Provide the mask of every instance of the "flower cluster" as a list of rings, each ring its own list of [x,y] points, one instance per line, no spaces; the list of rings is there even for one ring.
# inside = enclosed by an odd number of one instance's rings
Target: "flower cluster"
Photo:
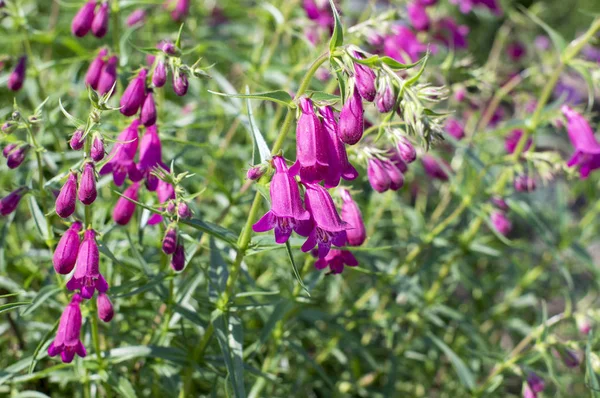
[[[98,6],[98,2],[95,0],[89,0],[83,5],[72,20],[71,31],[73,35],[80,38],[86,36],[90,31],[95,37],[100,38],[104,37],[108,31],[110,16],[109,1],[104,1]]]

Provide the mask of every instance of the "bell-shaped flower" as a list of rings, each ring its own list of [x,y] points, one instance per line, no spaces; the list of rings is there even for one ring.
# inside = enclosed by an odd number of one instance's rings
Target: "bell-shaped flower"
[[[99,293],[97,297],[97,313],[99,318],[104,322],[110,322],[114,316],[114,308],[111,301],[106,293]]]
[[[425,6],[418,2],[412,2],[407,7],[407,12],[409,20],[414,29],[418,31],[425,31],[429,29],[430,21]]]
[[[318,258],[324,258],[328,253],[332,245],[340,247],[345,245],[347,239],[346,232],[348,225],[341,220],[332,198],[325,188],[317,184],[305,184],[306,189],[305,200],[307,209],[311,215],[314,224],[313,228],[304,244],[302,246],[302,251],[307,252],[318,246]]]
[[[140,148],[140,153],[138,169],[142,175],[146,180],[146,186],[149,191],[156,191],[158,184],[158,179],[155,175],[151,174],[154,168],[159,166],[168,171],[168,167],[162,162],[162,148],[156,125],[149,126],[146,132],[141,139]]]
[[[108,285],[106,281],[99,271],[99,252],[97,243],[95,238],[96,234],[93,229],[89,229],[84,232],[84,237],[79,248],[75,267],[75,271],[71,279],[66,284],[67,289],[72,291],[79,289],[83,298],[90,299],[96,289],[100,293],[108,291]]]
[[[53,255],[53,265],[56,272],[64,275],[69,274],[73,269],[76,263],[80,242],[79,232],[82,230],[82,223],[78,221],[71,225],[71,227],[66,231],[60,239]]]
[[[117,78],[117,70],[118,56],[111,56],[104,66],[100,75],[98,82],[97,90],[99,94],[103,95],[107,93],[112,89],[116,82]]]
[[[398,148],[398,152],[402,160],[406,163],[411,163],[415,161],[417,156],[416,151],[412,143],[405,137],[400,137],[397,147]]]
[[[119,198],[113,210],[113,219],[117,224],[122,225],[127,225],[133,216],[137,205],[126,198],[138,201],[139,183],[134,183],[123,192],[123,196],[119,197]]]
[[[94,60],[93,60],[88,68],[85,79],[85,83],[91,87],[95,90],[97,90],[102,70],[105,65],[104,57],[108,54],[108,49],[104,48],[100,50],[100,51]]]
[[[166,82],[167,76],[167,70],[164,58],[160,57],[157,61],[153,71],[152,82],[153,86],[159,88],[164,86]]]
[[[94,134],[91,149],[90,155],[93,161],[98,162],[99,162],[103,159],[105,155],[105,151],[104,144],[102,137],[100,135]]]
[[[464,138],[465,134],[464,128],[461,122],[458,120],[454,118],[449,117],[446,121],[444,128],[446,132],[457,140],[460,140]]]
[[[534,372],[530,372],[527,378],[527,383],[531,389],[534,393],[539,393],[543,391],[545,387],[545,385],[544,380],[535,373]]]
[[[396,95],[395,90],[393,85],[388,77],[378,79],[378,90],[375,98],[375,102],[376,106],[380,113],[387,113],[393,110],[396,103]]]
[[[74,17],[72,21],[71,27],[71,31],[74,36],[79,37],[83,37],[91,30],[94,17],[94,13],[96,6],[96,0],[89,0],[83,5]]]
[[[84,166],[83,171],[81,175],[81,179],[79,184],[78,195],[79,200],[85,205],[91,205],[95,200],[97,196],[96,181],[96,177],[93,162],[86,162]]]
[[[435,179],[438,179],[442,181],[447,181],[449,177],[444,169],[441,164],[442,161],[437,159],[430,155],[423,155],[421,159],[422,164],[426,174]],[[446,163],[446,167],[450,167]]]
[[[21,89],[25,80],[26,75],[27,63],[27,57],[22,55],[19,59],[14,69],[10,75],[7,83],[8,87],[11,91],[17,91]]]
[[[350,192],[345,189],[341,189],[341,195],[343,202],[342,204],[341,215],[342,220],[348,224],[348,228],[346,230],[348,246],[359,246],[363,244],[366,239],[366,230],[360,209],[356,203],[352,198]]]
[[[171,255],[175,252],[177,245],[178,234],[177,229],[175,225],[171,225],[168,227],[162,242],[162,249],[165,254]]]
[[[70,146],[72,150],[78,151],[82,149],[83,149],[85,143],[84,136],[83,138],[84,131],[80,129],[77,129],[73,134],[70,139],[69,142],[69,146]]]
[[[367,101],[372,102],[375,98],[376,94],[375,79],[375,74],[372,69],[355,61],[354,65],[355,77],[355,88],[358,93],[361,97]],[[357,52],[353,52],[354,57],[357,59],[362,59],[364,58],[361,54]]]
[[[142,106],[141,110],[140,119],[142,123],[146,127],[154,125],[156,123],[157,115],[156,105],[154,99],[152,92],[150,92],[146,97]]]
[[[180,22],[184,20],[187,16],[189,14],[190,6],[191,3],[190,0],[177,0],[177,1],[174,8],[171,13],[171,15],[172,19],[176,22]]]
[[[80,306],[82,298],[79,294],[75,294],[64,310],[61,316],[56,336],[48,348],[48,356],[53,357],[60,354],[61,358],[64,363],[71,363],[76,353],[82,358],[86,356],[86,350],[80,339],[80,334],[82,323],[82,316]]]
[[[333,110],[329,105],[320,109],[320,113],[323,119],[322,125],[326,134],[326,141],[328,152],[328,162],[329,166],[327,174],[325,177],[325,187],[330,188],[338,186],[341,178],[348,181],[355,180],[358,176],[358,172],[349,161],[344,143],[339,138],[339,127],[334,115]]]
[[[138,136],[138,129],[140,124],[140,120],[134,120],[128,128],[121,132],[117,139],[117,142],[114,146],[109,156],[110,160],[103,166],[99,173],[101,175],[112,173],[114,182],[117,186],[121,186],[124,182],[126,177],[129,176],[130,180],[134,182],[141,180],[142,176],[133,159],[137,151],[139,141]]]
[[[134,79],[130,81],[121,98],[120,103],[120,112],[126,116],[133,116],[139,110],[143,103],[146,96],[146,84],[147,70],[143,68]]]
[[[374,190],[380,193],[387,191],[390,187],[391,181],[382,161],[376,158],[371,158],[368,162],[367,173],[368,179],[370,184]]]
[[[11,193],[0,200],[0,215],[5,216],[15,211],[23,195],[27,192],[27,188],[21,187]]]
[[[184,270],[186,258],[185,253],[185,249],[184,245],[181,240],[177,245],[176,249],[171,259],[170,265],[172,269],[178,272]]]
[[[61,189],[55,203],[56,213],[62,218],[66,218],[70,216],[74,213],[76,205],[77,195],[77,173],[71,172],[69,175],[67,180]]]
[[[25,143],[25,144],[18,145],[8,152],[6,157],[7,159],[7,165],[10,169],[14,169],[20,166],[24,162],[25,158],[31,147],[30,145]]]
[[[100,6],[99,10],[97,11],[95,15],[92,23],[91,30],[94,36],[101,38],[105,36],[108,30],[109,19],[110,15],[109,5],[107,1],[104,1]]]
[[[135,10],[130,13],[126,20],[126,23],[128,27],[132,27],[138,24],[141,24],[145,21],[146,17],[146,13],[144,9],[139,8]]]
[[[343,106],[339,118],[339,136],[342,142],[349,145],[353,145],[359,142],[362,137],[364,130],[364,111],[361,97],[358,93],[358,90],[355,88],[352,94]]]
[[[565,104],[561,109],[567,120],[567,129],[570,140],[575,150],[575,152],[567,164],[570,167],[578,166],[580,173],[582,179],[587,178],[592,171],[600,167],[600,144],[594,136],[594,133],[586,119],[581,115]]]
[[[327,135],[319,119],[314,111],[312,102],[309,98],[302,97],[299,104],[301,113],[297,123],[296,139],[297,147],[297,160],[291,169],[291,175],[299,174],[302,182],[318,182],[324,179],[328,172],[328,158]]]
[[[274,229],[275,237],[276,242],[280,244],[285,243],[289,238],[293,230],[301,236],[308,236],[311,230],[310,215],[308,211],[304,209],[300,195],[298,184],[288,169],[284,158],[278,156],[274,156],[272,161],[276,172],[272,178],[270,186],[271,202],[271,209],[257,222],[252,227],[255,232],[264,232]]]
[[[354,255],[349,251],[347,250],[331,249],[328,253],[324,258],[319,258],[315,263],[315,267],[320,270],[326,268],[328,265],[332,274],[339,274],[343,272],[344,266],[357,266],[358,262]]]
[[[400,189],[404,184],[404,175],[393,162],[388,160],[383,162],[383,166],[388,175],[390,179],[390,184],[389,189],[396,191]]]
[[[177,96],[185,96],[187,93],[189,85],[188,78],[186,73],[180,70],[176,70],[173,75],[173,90]]]
[[[5,158],[7,158],[11,151],[17,147],[19,145],[15,143],[10,143],[3,149],[2,153]]]

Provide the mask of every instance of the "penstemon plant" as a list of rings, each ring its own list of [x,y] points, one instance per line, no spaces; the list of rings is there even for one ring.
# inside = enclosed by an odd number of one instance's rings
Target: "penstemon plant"
[[[576,0],[568,9],[587,11],[565,15],[566,2],[505,0],[297,0],[262,2],[227,0],[218,2],[101,0],[52,1],[0,0],[0,131],[6,167],[0,177],[0,345],[0,396],[117,396],[378,396],[587,396],[600,394],[598,346],[598,301],[596,169],[600,169],[600,143],[595,136],[600,57],[600,11],[594,1]]]

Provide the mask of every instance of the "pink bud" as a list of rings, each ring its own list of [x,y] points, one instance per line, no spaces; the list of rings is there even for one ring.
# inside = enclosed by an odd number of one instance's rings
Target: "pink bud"
[[[178,216],[183,219],[187,219],[191,217],[192,214],[187,203],[183,202],[180,202],[177,208]]]
[[[343,202],[341,213],[342,220],[350,226],[346,229],[348,245],[352,246],[359,246],[363,244],[366,239],[366,231],[362,215],[358,206],[351,196],[349,191],[345,189],[342,189],[341,194]]]
[[[262,166],[256,166],[251,168],[247,171],[247,173],[246,178],[250,180],[255,181],[259,179],[264,175],[266,171],[266,167]]]
[[[375,103],[380,113],[388,113],[393,109],[396,102],[396,97],[394,87],[388,79],[382,79],[380,82],[380,86],[375,98]]]
[[[99,293],[97,297],[97,313],[99,318],[104,322],[110,322],[114,316],[114,309],[112,304],[108,296],[104,293]]]
[[[349,145],[353,145],[359,142],[362,137],[364,130],[364,119],[363,112],[364,112],[361,98],[356,88],[353,93],[343,106],[340,114],[339,121],[340,137],[341,141]]]
[[[175,251],[172,257],[170,265],[175,271],[180,271],[184,269],[185,265],[185,249],[182,241],[177,246]]]
[[[61,217],[66,218],[70,216],[74,213],[76,204],[77,192],[77,173],[71,172],[67,180],[61,189],[56,201],[55,205],[57,214]]]
[[[177,245],[177,229],[173,226],[169,226],[166,232],[162,242],[162,249],[164,253],[170,255],[175,253]]]
[[[173,79],[173,87],[174,91],[177,96],[185,96],[188,90],[188,78],[186,74],[181,70],[177,70],[174,74]]]
[[[109,4],[105,0],[101,5],[97,13],[95,14],[91,28],[92,33],[98,38],[103,38],[106,34],[108,29],[109,19]]]
[[[116,83],[117,75],[117,69],[118,57],[112,56],[107,62],[103,68],[98,82],[98,87],[97,91],[102,95],[108,93]]]
[[[10,194],[0,200],[0,215],[5,216],[15,211],[22,197],[27,191],[26,187],[22,187],[10,193]]]
[[[17,147],[17,145],[16,143],[13,143],[9,144],[3,149],[2,153],[5,158],[7,158],[10,152]]]
[[[142,69],[137,76],[131,81],[121,97],[120,104],[120,112],[126,116],[133,116],[139,109],[142,105],[146,96],[146,84],[145,82],[147,74],[147,69]]]
[[[150,92],[146,97],[142,106],[141,111],[140,119],[142,123],[146,127],[154,125],[156,123],[157,115],[156,107],[152,92]]]
[[[105,64],[104,58],[108,52],[106,48],[102,48],[96,57],[91,63],[87,71],[85,79],[86,84],[90,86],[95,90],[97,90],[102,70]]]
[[[29,144],[22,144],[12,149],[7,155],[7,164],[10,169],[14,169],[22,164],[27,154],[31,147]]]
[[[15,68],[9,77],[8,84],[8,88],[12,91],[17,91],[21,89],[23,85],[26,76],[27,60],[27,56],[23,56],[19,58],[19,59]]]
[[[128,224],[132,217],[135,212],[136,204],[127,199],[128,198],[137,201],[138,197],[139,183],[134,183],[124,191],[123,196],[119,197],[118,201],[114,208],[113,213],[113,219],[116,223],[120,225],[124,225]]]
[[[167,55],[173,56],[177,54],[178,50],[177,49],[173,43],[169,41],[163,41],[163,42],[159,44],[159,48]]]
[[[190,0],[177,0],[175,7],[171,13],[171,16],[174,21],[179,22],[183,21],[183,19],[185,19],[189,13],[190,5]]]
[[[142,24],[145,20],[146,16],[146,13],[144,9],[136,9],[128,16],[126,22],[128,27],[131,27],[138,24]]]
[[[91,30],[94,19],[94,13],[96,6],[96,0],[89,0],[86,4],[85,3],[75,16],[72,21],[71,28],[72,34],[78,37],[83,37]]]
[[[85,205],[91,205],[95,200],[97,196],[96,181],[94,166],[92,162],[87,162],[84,166],[79,186],[78,195],[79,200]]]
[[[403,161],[407,163],[411,163],[415,161],[417,156],[416,151],[414,147],[410,141],[406,137],[401,137],[398,143],[398,151]]]
[[[8,121],[4,123],[3,123],[1,127],[2,132],[3,132],[6,134],[11,134],[17,127],[17,123],[13,121]]]
[[[102,138],[98,135],[94,135],[94,136],[91,149],[91,157],[95,162],[99,162],[104,158],[105,154],[104,144]]]
[[[53,262],[54,268],[57,273],[65,275],[70,273],[73,269],[75,265],[80,244],[79,232],[82,230],[82,222],[77,221],[65,232],[59,241],[53,255]]]
[[[152,84],[158,88],[164,86],[166,82],[167,76],[167,69],[165,64],[164,59],[160,58],[157,62],[153,72],[152,79]]]
[[[383,161],[383,166],[388,175],[390,179],[390,184],[389,188],[394,191],[399,190],[404,184],[404,177],[402,173],[395,165],[395,164],[390,161]]]
[[[77,129],[74,133],[71,138],[69,142],[71,149],[77,151],[82,149],[84,145],[85,142],[83,138],[83,134],[84,134],[83,130]]]
[[[167,213],[171,214],[172,216],[175,212],[175,204],[171,199],[167,204],[166,209]]]
[[[376,94],[375,81],[375,74],[372,69],[365,65],[356,62],[354,63],[355,77],[355,90],[358,91],[358,94],[367,101],[372,102],[375,98]],[[353,54],[355,58],[360,59],[364,58],[360,53],[354,52]]]
[[[374,190],[380,193],[387,191],[390,187],[391,181],[389,176],[385,169],[382,161],[375,158],[371,158],[368,162],[367,174],[370,184]]]
[[[497,231],[501,234],[506,236],[510,232],[512,228],[512,224],[503,212],[498,211],[494,211],[491,215],[491,221]]]

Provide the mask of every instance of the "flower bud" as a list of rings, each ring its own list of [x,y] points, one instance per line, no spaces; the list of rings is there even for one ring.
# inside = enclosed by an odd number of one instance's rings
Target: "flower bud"
[[[177,230],[175,226],[169,226],[166,232],[162,242],[162,249],[165,254],[170,255],[175,253],[177,246]]]
[[[91,30],[94,19],[94,13],[96,6],[96,0],[90,0],[85,4],[84,4],[74,17],[72,21],[71,28],[72,34],[77,37],[83,37]]]
[[[158,88],[164,86],[166,82],[167,76],[167,69],[165,64],[164,59],[160,58],[157,62],[153,72],[152,81],[153,86]]]
[[[97,196],[96,181],[94,166],[92,162],[87,162],[84,166],[79,186],[78,195],[79,200],[85,205],[91,205],[95,200]]]
[[[74,132],[74,133],[71,138],[69,143],[72,150],[77,150],[75,151],[81,150],[84,146],[85,141],[83,138],[84,131],[79,129]]]
[[[426,173],[426,174],[435,179],[438,179],[442,181],[446,181],[450,178],[443,167],[441,163],[442,161],[437,159],[430,155],[425,155],[421,158],[421,162]],[[444,162],[449,169],[450,166],[445,162]]]
[[[137,113],[137,112],[144,102],[146,95],[146,89],[145,82],[147,74],[146,69],[142,69],[137,76],[131,81],[121,97],[120,104],[120,112],[126,116],[132,116]]]
[[[577,325],[579,330],[581,334],[587,335],[589,334],[592,328],[592,324],[590,320],[587,316],[584,316],[576,318]]]
[[[496,197],[492,197],[491,200],[492,204],[500,210],[504,211],[508,211],[509,209],[509,207],[504,199],[498,196],[494,196]]]
[[[414,147],[410,141],[405,137],[401,137],[398,143],[398,151],[403,161],[407,163],[411,163],[416,160],[416,151]]]
[[[98,294],[97,299],[97,313],[99,318],[104,322],[110,322],[114,316],[114,309],[109,297],[103,292]]]
[[[104,144],[102,139],[100,135],[95,134],[93,138],[93,140],[90,154],[92,159],[96,162],[100,162],[104,157],[105,155],[105,151]]]
[[[128,198],[137,201],[138,197],[139,183],[134,183],[124,191],[123,196],[119,197],[118,201],[114,208],[113,213],[113,219],[116,223],[120,225],[124,225],[128,224],[132,217],[135,212],[136,204],[127,199]]]
[[[128,27],[131,27],[138,24],[142,24],[145,20],[146,16],[146,13],[144,9],[136,9],[128,16],[126,22]]]
[[[494,211],[491,215],[490,219],[495,229],[501,234],[505,236],[509,234],[512,228],[512,224],[503,212],[499,211]]]
[[[255,181],[261,178],[265,173],[267,169],[267,167],[263,165],[259,165],[257,166],[251,167],[247,172],[246,178],[250,180]]]
[[[183,71],[179,70],[174,73],[173,79],[173,87],[174,91],[177,96],[185,96],[188,90],[188,86],[189,84],[187,76]]]
[[[28,152],[31,147],[29,144],[23,144],[14,148],[8,153],[7,158],[7,164],[10,169],[14,169],[22,164]]]
[[[169,201],[166,206],[166,210],[168,214],[173,215],[175,212],[175,205],[174,201],[170,200]]]
[[[15,130],[17,127],[17,123],[13,121],[8,121],[3,124],[2,125],[1,130],[6,134],[10,134],[15,131]]]
[[[425,31],[429,29],[430,24],[429,17],[424,6],[418,2],[413,3],[408,5],[407,10],[408,15],[411,25],[418,31]]]
[[[167,55],[172,56],[178,55],[179,51],[175,45],[172,42],[168,41],[163,41],[163,42],[159,44],[159,48]]]
[[[117,77],[117,69],[118,57],[112,56],[107,62],[103,68],[98,82],[97,92],[103,95],[109,92],[115,84]]]
[[[191,217],[192,214],[187,203],[183,202],[180,202],[177,208],[178,216],[183,219],[187,219]]]
[[[536,393],[542,392],[544,390],[545,386],[544,380],[535,373],[531,372],[528,376],[527,379],[527,383],[533,392]]]
[[[77,221],[62,235],[54,252],[53,257],[53,265],[56,272],[64,275],[69,274],[73,269],[76,263],[78,250],[79,250],[80,242],[79,233],[82,229],[82,222]]]
[[[11,213],[15,210],[19,203],[23,195],[27,192],[27,188],[22,187],[10,193],[10,194],[0,200],[0,215],[5,216]]]
[[[339,132],[341,141],[349,145],[353,145],[359,142],[362,137],[364,130],[364,119],[363,112],[364,112],[361,98],[356,88],[353,93],[343,106],[339,118]]]
[[[185,249],[182,241],[178,243],[174,253],[172,257],[170,265],[171,265],[172,269],[176,271],[180,271],[184,269],[185,265]]]
[[[62,218],[66,218],[73,214],[75,210],[77,194],[77,173],[71,172],[67,180],[61,189],[56,201],[55,205],[57,214]]]
[[[101,5],[98,11],[95,15],[92,23],[91,30],[94,36],[98,38],[103,38],[106,34],[108,29],[109,19],[109,5],[107,1],[104,1]]]
[[[365,65],[356,62],[354,63],[355,77],[355,88],[358,93],[361,97],[367,101],[372,102],[375,98],[376,94],[375,81],[375,74],[372,69]],[[363,57],[360,53],[354,52],[353,54],[355,58],[362,59]]]
[[[390,161],[383,161],[383,166],[388,175],[390,179],[390,184],[389,188],[394,191],[399,190],[404,184],[404,177],[401,171]]]
[[[578,356],[574,351],[564,347],[561,347],[557,349],[560,356],[566,366],[570,368],[574,368],[579,367],[579,366],[581,362]]]
[[[2,153],[5,158],[7,158],[9,153],[15,148],[17,147],[17,144],[13,143],[10,143],[12,144],[8,144],[3,150]]]
[[[394,87],[389,80],[389,78],[385,78],[380,80],[379,89],[376,95],[375,99],[375,103],[380,113],[388,113],[393,109],[396,102],[396,97]]]
[[[27,60],[27,56],[23,56],[19,58],[19,59],[15,68],[9,77],[8,84],[8,88],[12,91],[17,91],[21,89],[23,85],[26,76]]]
[[[517,192],[533,192],[536,188],[536,184],[535,179],[527,175],[520,175],[515,178],[514,183],[514,187]]]
[[[140,120],[146,127],[154,125],[156,123],[157,115],[156,107],[152,92],[150,92],[146,97],[142,106]]]
[[[389,176],[385,169],[382,161],[375,158],[371,158],[368,162],[367,174],[370,184],[374,190],[380,193],[387,191],[390,187],[391,181]]]
[[[452,136],[457,140],[459,140],[463,139],[465,135],[464,128],[460,122],[457,119],[453,118],[448,118],[446,122],[444,127],[446,132]]]
[[[346,232],[348,245],[353,246],[359,246],[363,244],[366,239],[366,231],[362,215],[358,206],[351,196],[349,191],[345,189],[342,189],[341,194],[343,202],[341,212],[341,216],[343,221],[350,225]]]
[[[177,2],[174,9],[172,10],[171,15],[172,19],[176,22],[182,22],[184,18],[185,19],[189,12],[190,6],[190,0],[177,0]]]

